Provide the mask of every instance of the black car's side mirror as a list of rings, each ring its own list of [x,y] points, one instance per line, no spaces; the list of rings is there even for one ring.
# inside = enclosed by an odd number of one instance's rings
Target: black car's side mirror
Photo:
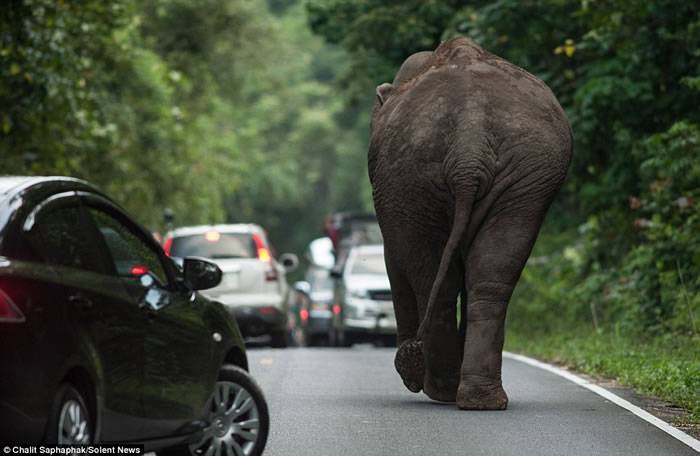
[[[222,270],[215,264],[202,258],[194,257],[186,257],[183,261],[183,271],[184,281],[187,287],[193,290],[203,290],[212,288],[216,286],[221,282],[222,276]]]

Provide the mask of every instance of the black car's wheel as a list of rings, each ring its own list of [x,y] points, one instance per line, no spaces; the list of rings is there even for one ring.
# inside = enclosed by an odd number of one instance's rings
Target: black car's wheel
[[[338,338],[339,336],[340,346],[345,347],[351,347],[358,342],[358,336],[354,333],[346,330],[344,331],[339,331]]]
[[[309,347],[313,347],[318,345],[318,335],[316,335],[312,333],[307,333],[305,337],[305,346]]]
[[[158,456],[188,455],[193,456],[260,456],[265,448],[269,430],[269,416],[266,402],[260,388],[246,371],[236,366],[222,366],[213,394],[208,401],[206,420],[209,424],[204,431],[201,439],[185,448],[176,448],[158,452]]]
[[[54,399],[53,406],[50,415],[46,437],[47,443],[56,444],[88,444],[93,442],[94,432],[95,426],[93,417],[91,417],[84,398],[79,391],[69,384],[63,384],[59,388]]]
[[[287,337],[286,331],[277,331],[270,334],[270,343],[271,347],[276,348],[285,348],[288,346]]]
[[[328,336],[329,344],[332,347],[341,347],[343,342],[344,336],[343,338],[342,332],[338,329],[332,328],[329,332]]]

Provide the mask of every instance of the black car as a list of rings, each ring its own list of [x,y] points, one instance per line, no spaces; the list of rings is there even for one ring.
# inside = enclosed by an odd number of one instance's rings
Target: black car
[[[236,321],[217,303],[194,291],[216,286],[222,278],[218,266],[198,258],[185,258],[182,269],[169,259],[151,235],[128,217],[123,210],[96,188],[78,179],[55,177],[0,177],[0,424],[0,442],[47,443],[129,442],[144,444],[146,448],[186,454],[260,454],[266,442],[269,423],[267,407],[261,391],[248,374],[246,353]]]

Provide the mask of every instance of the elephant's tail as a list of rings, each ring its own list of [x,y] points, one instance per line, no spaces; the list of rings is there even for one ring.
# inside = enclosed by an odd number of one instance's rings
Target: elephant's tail
[[[470,219],[471,209],[474,200],[474,196],[469,194],[458,194],[455,203],[455,214],[451,230],[440,261],[439,268],[430,293],[424,317],[418,329],[416,340],[421,340],[427,328],[430,324],[434,307],[451,263],[455,252],[457,251],[464,236]]]

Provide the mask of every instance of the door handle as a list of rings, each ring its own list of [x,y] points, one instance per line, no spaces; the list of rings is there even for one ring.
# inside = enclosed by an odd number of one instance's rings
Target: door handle
[[[78,309],[83,310],[90,310],[93,306],[93,302],[89,299],[80,293],[77,293],[68,297],[68,299],[71,304],[75,305]]]

